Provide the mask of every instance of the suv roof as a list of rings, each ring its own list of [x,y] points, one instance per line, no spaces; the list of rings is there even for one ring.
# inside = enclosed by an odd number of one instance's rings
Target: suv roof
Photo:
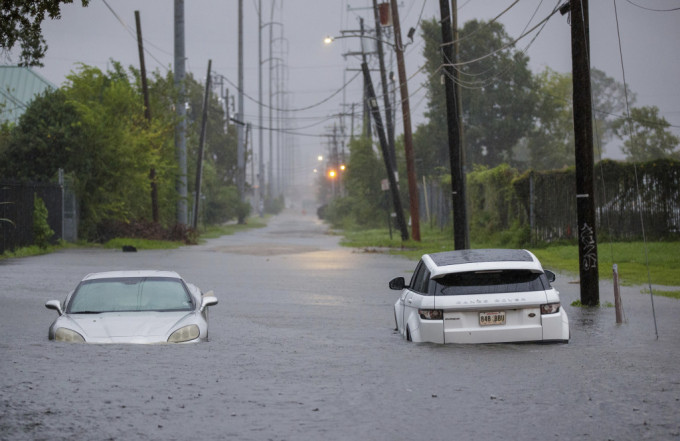
[[[83,280],[101,279],[108,278],[135,278],[160,277],[181,279],[178,273],[171,271],[141,270],[127,270],[125,271],[113,271],[94,273],[88,274]]]
[[[537,258],[530,251],[519,249],[478,249],[474,250],[460,250],[428,254],[424,255],[422,259],[430,271],[432,279],[449,273],[488,270],[513,269],[525,269],[537,272],[544,272]]]

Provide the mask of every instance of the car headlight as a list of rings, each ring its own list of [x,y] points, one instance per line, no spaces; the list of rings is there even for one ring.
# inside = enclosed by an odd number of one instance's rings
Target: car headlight
[[[560,310],[560,304],[561,303],[558,302],[554,303],[543,304],[540,306],[541,314],[543,314],[541,315],[558,313]]]
[[[78,343],[84,343],[85,341],[82,335],[77,332],[67,328],[58,328],[55,333],[55,341],[71,342]]]
[[[167,342],[172,343],[178,343],[193,340],[199,337],[200,333],[198,325],[193,324],[181,328],[173,332],[168,339]]]
[[[418,312],[421,319],[428,320],[441,320],[443,317],[443,311],[441,310],[435,309],[431,310],[427,309],[419,309]]]

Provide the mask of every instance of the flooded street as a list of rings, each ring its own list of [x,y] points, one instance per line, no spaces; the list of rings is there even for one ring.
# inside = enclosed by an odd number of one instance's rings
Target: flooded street
[[[114,250],[74,249],[37,257],[0,261],[0,440],[219,439],[248,440],[455,440],[504,439],[527,440],[680,440],[680,301],[655,296],[659,337],[656,341],[649,295],[640,294],[640,287],[622,289],[627,324],[616,326],[614,307],[584,309],[568,306],[580,297],[573,276],[559,275],[555,284],[571,321],[571,343],[446,346],[407,343],[395,332],[392,305],[399,294],[386,286],[393,276],[409,277],[415,263],[402,258],[343,248],[314,217],[285,214],[273,218],[266,228],[210,240],[202,245],[178,249],[124,253]],[[76,345],[47,341],[47,328],[57,315],[43,306],[48,299],[63,299],[88,272],[137,268],[173,270],[205,291],[213,290],[221,303],[210,310],[210,341],[206,344],[142,346],[118,345]],[[601,303],[614,301],[610,282],[601,281]]]

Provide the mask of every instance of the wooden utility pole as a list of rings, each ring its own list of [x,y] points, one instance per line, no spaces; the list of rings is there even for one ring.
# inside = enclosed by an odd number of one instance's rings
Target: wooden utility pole
[[[594,201],[593,166],[592,100],[591,93],[589,50],[588,0],[570,1],[573,92],[573,103],[576,170],[575,168],[576,186],[580,284],[582,305],[595,306],[599,304],[599,280]]]
[[[201,186],[204,150],[208,111],[211,79],[211,68],[212,60],[208,59],[208,64],[206,82],[203,103],[201,128],[199,140],[199,149],[197,163],[194,208],[192,228],[197,229],[198,222],[199,202],[201,195]]]
[[[363,135],[372,139],[371,117],[367,99],[368,92],[367,91],[367,85],[364,78],[363,89],[364,87],[363,96],[364,105],[363,112],[363,120],[362,125]],[[360,35],[361,51],[362,63],[367,63],[366,51],[364,47],[364,36],[365,32],[364,25],[364,20],[361,16],[359,19],[360,25]]]
[[[449,0],[440,0],[441,29],[442,37],[442,64],[444,68],[444,77],[446,101],[450,167],[452,194],[452,202],[454,222],[454,246],[456,250],[468,249],[465,180],[465,175],[463,171],[463,159],[458,110],[458,102],[454,80],[454,72],[453,63],[457,60],[454,56],[451,17],[449,6]]]
[[[409,237],[399,193],[399,189],[391,163],[389,156],[387,142],[384,128],[371,78],[369,69],[367,63],[362,63],[362,70],[366,86],[366,90],[368,95],[366,100],[375,123],[386,171],[392,197],[393,207],[396,214],[398,226],[401,232],[401,236],[402,240],[408,240]]]
[[[244,113],[244,68],[243,59],[244,55],[243,28],[243,0],[238,0],[238,113],[237,120],[242,121],[237,124],[237,186],[240,203],[245,200],[245,166],[245,156],[244,126],[243,122],[245,118]],[[241,214],[239,214],[238,221],[239,224],[244,224],[245,220]]]
[[[145,66],[145,61],[142,35],[140,14],[138,10],[135,11],[135,16],[140,64],[140,72],[144,104],[144,114],[148,124],[151,125],[151,115],[150,110],[148,84]],[[154,223],[159,223],[159,218],[158,193],[156,178],[156,169],[152,166],[149,173],[151,192],[152,218]]]
[[[397,61],[402,109],[404,135],[405,153],[409,194],[409,201],[411,218],[412,238],[416,241],[420,241],[419,204],[419,200],[417,184],[417,178],[415,170],[411,122],[409,97],[403,52],[404,48],[402,42],[397,0],[391,0],[391,9],[394,29],[395,49]]]
[[[184,0],[174,0],[174,83],[175,87],[178,92],[176,104],[176,111],[177,121],[175,132],[175,142],[178,164],[178,179],[176,186],[178,194],[177,209],[177,224],[188,224],[187,207],[187,165],[186,142],[186,109],[185,105],[186,89],[185,84],[186,72],[184,10]]]
[[[392,117],[392,106],[390,100],[384,59],[384,55],[382,37],[382,32],[380,18],[380,14],[378,9],[377,0],[373,0],[373,5],[376,29],[377,47],[379,62],[381,82],[383,94],[386,126],[387,132],[387,138],[389,146],[390,159],[394,170],[398,169],[397,168],[395,146],[394,133]]]

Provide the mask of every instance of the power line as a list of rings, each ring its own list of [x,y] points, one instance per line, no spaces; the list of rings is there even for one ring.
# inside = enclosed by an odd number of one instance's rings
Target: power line
[[[272,110],[281,111],[296,112],[308,110],[312,109],[321,105],[329,101],[341,92],[360,75],[357,73],[348,81],[340,88],[327,97],[320,101],[305,107],[297,108],[279,108],[262,103],[257,99],[252,97],[244,92],[244,96],[246,97],[254,103],[269,109],[270,107]],[[225,76],[224,78],[227,82],[238,90],[238,86]]]
[[[136,41],[136,33],[132,29],[116,12],[108,3],[107,0],[101,0],[104,4],[119,22],[132,38]],[[148,54],[152,58],[162,67],[167,71],[170,69],[164,65],[164,63],[159,60],[144,46],[144,52]],[[143,38],[143,41],[147,43],[155,48],[160,51],[168,55],[172,55],[147,40]]]
[[[644,10],[656,12],[669,12],[676,11],[680,10],[680,7],[665,9],[659,9],[651,8],[640,5],[637,4],[630,0],[626,0],[628,3],[634,6]]]

